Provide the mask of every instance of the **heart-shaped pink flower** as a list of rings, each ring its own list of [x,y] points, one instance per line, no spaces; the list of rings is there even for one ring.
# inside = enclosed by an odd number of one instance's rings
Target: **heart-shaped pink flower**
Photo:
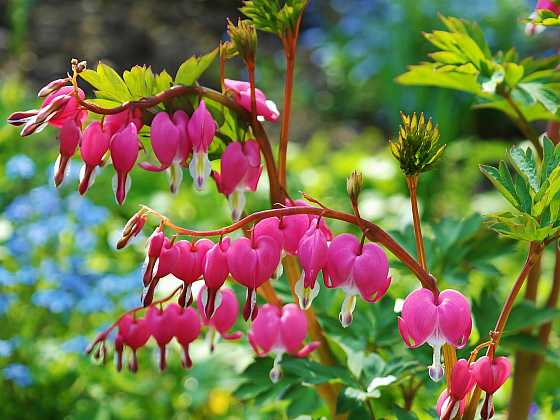
[[[111,159],[116,172],[116,177],[113,181],[113,186],[117,203],[122,204],[130,187],[130,178],[128,175],[133,168],[138,156],[139,147],[138,132],[135,124],[131,122],[126,126],[112,136],[110,145]]]
[[[100,122],[96,121],[88,125],[83,133],[82,140],[80,147],[80,151],[84,164],[80,173],[80,182],[78,190],[81,195],[85,194],[94,181],[95,177],[95,170],[97,166],[101,165],[104,155],[109,150],[110,144],[110,133],[104,130]]]
[[[459,292],[449,289],[440,292],[438,296],[428,289],[421,288],[412,292],[405,300],[401,315],[398,319],[398,326],[400,334],[407,345],[412,348],[416,348],[427,342],[434,350],[434,360],[429,369],[430,377],[437,382],[444,375],[440,359],[442,345],[448,343],[458,348],[465,347],[472,328],[472,319],[470,305],[466,298]]]
[[[216,309],[210,318],[207,317],[202,303],[207,300],[207,296],[208,290],[206,286],[202,286],[197,298],[197,305],[203,324],[208,326],[218,332],[223,339],[230,340],[235,340],[240,338],[243,334],[239,331],[232,333],[228,332],[236,322],[239,312],[239,305],[234,292],[228,288],[221,288],[216,295]],[[210,346],[212,352],[214,349],[214,333],[210,331]]]
[[[334,238],[328,249],[327,277],[325,275],[325,286],[341,288],[345,291],[346,297],[343,303],[339,317],[342,325],[346,328],[352,321],[352,313],[355,306],[355,295],[361,295],[363,299],[369,302],[375,302],[382,298],[390,285],[389,268],[388,260],[382,248],[373,243],[362,244],[353,234],[341,234]]]
[[[184,282],[184,286],[178,302],[180,306],[188,306],[192,301],[191,288],[192,284],[202,276],[203,272],[205,256],[208,251],[214,246],[213,242],[207,239],[201,239],[193,244],[186,240],[182,240],[175,243],[175,247],[179,248],[179,255],[177,261],[172,270],[173,275]]]
[[[231,242],[229,237],[224,237],[207,252],[205,258],[203,270],[203,275],[207,291],[206,293],[199,297],[199,302],[203,309],[204,314],[207,318],[211,318],[215,310],[215,301],[217,292],[224,283],[229,273],[229,269],[227,255]]]
[[[227,254],[228,267],[234,279],[239,283],[247,287],[247,299],[244,307],[243,314],[245,320],[254,319],[257,312],[255,303],[256,299],[255,290],[265,282],[272,277],[280,261],[281,249],[277,242],[273,239],[267,236],[250,239],[243,237],[238,239],[233,242]]]

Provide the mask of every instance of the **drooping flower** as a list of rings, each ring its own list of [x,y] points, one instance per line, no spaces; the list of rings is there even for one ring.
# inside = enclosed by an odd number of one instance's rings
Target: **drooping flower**
[[[136,372],[138,368],[137,355],[136,353],[139,348],[145,345],[151,335],[150,326],[144,319],[135,319],[132,315],[128,314],[123,317],[118,323],[118,332],[115,341],[115,348],[117,356],[117,370],[122,370],[122,358],[124,347],[125,345],[131,348],[132,354],[132,358],[129,362],[129,371]]]
[[[486,420],[492,418],[494,414],[493,395],[505,382],[510,375],[511,371],[511,364],[507,357],[495,357],[491,358],[487,356],[483,356],[474,363],[473,368],[474,377],[478,386],[487,393],[481,410],[481,417]]]
[[[182,240],[175,243],[175,247],[179,248],[179,253],[177,261],[171,273],[185,284],[178,302],[180,306],[188,306],[192,301],[192,295],[191,288],[192,284],[202,276],[203,272],[205,256],[208,251],[214,246],[213,242],[207,239],[202,239],[192,243],[186,240]]]
[[[226,89],[232,92],[234,98],[237,103],[250,113],[252,109],[250,85],[248,82],[225,79],[224,82]],[[260,89],[256,88],[255,90],[256,102],[256,108],[257,118],[261,121],[265,120],[275,122],[279,117],[279,112],[275,103],[267,99],[264,93]]]
[[[543,10],[547,10],[557,15],[560,15],[560,3],[554,0],[538,0],[535,9],[536,11]]]
[[[183,174],[182,167],[186,165],[186,161],[191,153],[192,147],[190,139],[187,132],[189,121],[188,115],[183,110],[177,110],[171,118],[167,112],[159,112],[154,118],[152,122],[150,135],[152,148],[156,157],[161,165],[156,166],[148,162],[143,162],[139,165],[144,169],[157,172],[167,170],[169,176],[171,192],[176,193],[182,181]]]
[[[212,352],[215,344],[215,331],[223,338],[227,340],[235,340],[240,338],[243,334],[239,331],[231,333],[229,331],[236,322],[239,312],[239,305],[236,297],[233,291],[228,288],[222,288],[216,292],[215,299],[215,310],[209,319],[206,315],[206,311],[202,303],[207,300],[208,289],[204,285],[200,291],[197,298],[197,305],[203,324],[210,327],[210,347]]]
[[[73,118],[66,120],[59,132],[58,136],[59,140],[59,154],[54,166],[54,182],[57,187],[61,185],[69,167],[68,165],[77,148],[81,141],[82,136],[80,124]]]
[[[156,286],[158,285],[160,279],[172,273],[176,265],[177,265],[180,253],[179,247],[175,246],[168,238],[164,238],[163,244],[160,250],[160,253],[157,259],[157,266],[153,268],[156,271],[148,285],[143,298],[144,307],[150,305],[152,302]]]
[[[214,137],[217,127],[217,125],[207,108],[204,100],[201,100],[199,105],[192,115],[188,125],[188,136],[192,144],[193,152],[193,157],[189,166],[190,173],[194,181],[195,188],[198,190],[205,190],[206,182],[211,173],[210,162],[208,158],[208,149]]]
[[[312,222],[319,223],[319,228],[324,234],[327,241],[331,241],[333,239],[333,235],[324,218],[320,218],[318,215],[308,214],[307,216],[309,220],[309,225],[314,224]],[[302,199],[295,200],[287,200],[286,205],[291,207],[296,206],[313,207],[306,201]]]
[[[206,253],[203,268],[203,275],[206,288],[206,292],[199,295],[197,303],[203,308],[202,312],[206,318],[212,318],[216,307],[215,301],[217,296],[218,291],[224,283],[229,274],[229,270],[227,254],[231,243],[229,237],[224,237]]]
[[[137,129],[136,125],[131,122],[127,126],[116,133],[112,136],[110,146],[111,159],[116,172],[113,182],[113,189],[115,193],[115,197],[118,204],[122,204],[124,201],[131,184],[129,173],[133,168],[138,156],[139,144]]]
[[[162,371],[166,369],[166,345],[173,339],[176,329],[176,315],[178,312],[177,305],[172,303],[165,308],[164,310],[153,305],[148,308],[145,316],[144,321],[148,326],[149,331],[156,341],[160,350],[160,355],[159,366]]]
[[[131,217],[125,225],[123,229],[121,234],[121,238],[117,241],[116,248],[121,249],[128,245],[129,242],[139,234],[142,230],[148,218],[148,217],[143,208]]]
[[[245,192],[250,191],[256,191],[262,169],[259,144],[254,140],[249,140],[245,142],[233,142],[228,144],[221,157],[221,172],[213,174],[220,192],[227,196],[232,215],[232,219],[237,220],[241,217],[246,203],[245,196]]]
[[[443,369],[441,363],[441,347],[447,343],[457,348],[463,348],[466,344],[472,328],[472,321],[470,305],[465,297],[457,291],[449,289],[440,292],[438,296],[428,289],[420,288],[409,294],[405,300],[401,315],[398,319],[398,325],[399,331],[406,345],[412,348],[416,348],[427,342],[433,349],[433,363],[429,368],[429,374],[433,381],[439,381],[443,375]]]
[[[325,286],[330,287],[342,288],[346,295],[340,311],[339,318],[343,327],[349,326],[352,321],[352,313],[355,307],[357,295],[361,295],[364,300],[372,303],[381,299],[386,292],[390,284],[388,259],[382,248],[373,243],[362,244],[353,234],[341,234],[334,238],[328,249],[327,277],[325,275]]]
[[[75,95],[73,86],[65,86],[52,91],[44,100],[39,110],[33,110],[13,113],[8,119],[9,123],[16,126],[23,125],[21,135],[26,136],[36,132],[41,132],[48,124],[60,129],[68,119],[74,119],[81,125],[87,116],[87,112],[81,108]],[[77,91],[80,99],[84,99],[86,94],[79,88]]]
[[[280,365],[282,358],[285,353],[298,357],[305,357],[320,345],[318,342],[312,342],[302,348],[303,342],[307,334],[307,320],[304,312],[296,304],[289,304],[285,305],[281,308],[270,304],[264,304],[260,310],[256,318],[252,324],[248,336],[249,341],[256,354],[260,356],[264,356],[271,352],[275,354],[274,366],[270,372],[270,377],[273,382],[277,382],[281,375],[281,369]]]
[[[247,288],[247,296],[243,311],[243,316],[246,321],[250,318],[254,320],[257,314],[256,299],[255,290],[272,277],[280,261],[281,249],[277,242],[273,239],[267,236],[249,239],[244,237],[238,239],[233,242],[227,253],[228,267],[234,279]]]
[[[317,222],[313,221],[311,225],[299,242],[297,254],[303,270],[300,277],[295,286],[295,292],[299,300],[299,304],[302,309],[308,309],[316,296],[318,295],[320,286],[316,280],[319,273],[327,267],[328,247],[327,239],[322,231],[318,226]]]
[[[110,133],[104,130],[100,122],[96,121],[88,125],[83,133],[80,149],[81,156],[84,162],[80,174],[80,182],[78,190],[81,195],[84,195],[93,183],[95,178],[95,171],[97,167],[102,164],[105,153],[109,150],[110,144]]]
[[[444,391],[438,400],[437,410],[441,420],[450,420],[456,417],[459,412],[463,413],[465,402],[465,398],[475,385],[475,380],[472,367],[468,361],[464,359],[460,359],[456,363],[453,368],[451,375],[451,379],[447,389]]]
[[[189,345],[199,336],[201,328],[201,322],[195,310],[189,307],[183,308],[174,304],[173,309],[176,314],[175,323],[175,337],[177,341],[183,348],[183,357],[181,362],[182,366],[190,368],[193,365],[189,354]]]
[[[107,131],[112,135],[125,128],[131,123],[135,125],[138,132],[142,129],[143,125],[142,117],[142,113],[140,108],[130,108],[115,114],[106,115],[103,121],[103,128]]]
[[[256,224],[253,230],[253,235],[256,237],[267,235],[275,239],[286,253],[292,255],[296,255],[299,243],[305,233],[309,227],[309,218],[304,214],[283,216],[281,219],[276,217],[267,218],[260,221]]]

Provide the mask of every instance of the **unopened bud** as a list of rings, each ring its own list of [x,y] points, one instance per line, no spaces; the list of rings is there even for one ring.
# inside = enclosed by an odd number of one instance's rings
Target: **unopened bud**
[[[53,81],[52,81],[42,88],[40,90],[38,93],[38,97],[45,97],[52,93],[69,84],[70,80],[69,78],[64,78],[62,79],[57,79]]]
[[[235,49],[241,56],[247,65],[254,65],[257,46],[257,35],[255,26],[248,20],[243,20],[239,19],[236,26],[232,21],[228,20],[228,34]]]
[[[27,111],[18,111],[13,113],[8,117],[7,122],[14,126],[20,126],[25,124],[35,117],[39,111],[37,110],[29,110]]]
[[[347,191],[348,195],[353,203],[357,202],[363,186],[363,176],[361,172],[355,170],[347,179]]]
[[[141,231],[147,220],[147,216],[144,209],[142,209],[134,215],[127,223],[124,227],[121,237],[117,243],[116,248],[121,249],[128,245],[129,241],[138,235]]]

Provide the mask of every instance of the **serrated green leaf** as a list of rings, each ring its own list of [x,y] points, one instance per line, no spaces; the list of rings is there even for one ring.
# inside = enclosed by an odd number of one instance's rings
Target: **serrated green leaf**
[[[397,82],[404,85],[433,86],[458,90],[478,95],[483,95],[481,87],[477,81],[476,75],[442,71],[438,69],[437,65],[433,63],[425,63],[423,64],[409,66],[408,71],[396,78]]]
[[[537,195],[535,195],[534,200],[533,212],[535,217],[539,217],[546,207],[551,204],[552,201],[557,195],[560,191],[560,166],[557,166],[551,173],[542,186],[541,189]]]
[[[515,181],[515,186],[516,196],[520,204],[520,210],[526,213],[531,213],[532,199],[530,194],[529,189],[525,181],[522,177],[518,176]]]
[[[512,163],[517,172],[526,180],[533,191],[538,192],[540,187],[539,179],[537,173],[537,164],[530,148],[524,150],[520,147],[514,146],[509,150],[509,156]]]
[[[546,85],[542,83],[534,82],[523,82],[519,83],[518,87],[526,92],[530,95],[534,102],[541,103],[547,110],[553,114],[556,114],[560,105],[560,95],[554,90]]]
[[[511,175],[507,176],[503,176],[497,168],[487,165],[480,165],[480,169],[483,174],[487,177],[494,186],[514,207],[519,208],[520,204],[516,196],[515,188],[511,179]],[[500,166],[506,165],[501,163]],[[507,173],[509,174],[509,170]]]
[[[150,67],[142,66],[135,66],[130,70],[128,70],[123,73],[123,78],[126,85],[132,96],[133,101],[146,97],[151,96],[153,92],[155,82],[153,73]]]
[[[504,79],[507,84],[510,88],[514,88],[520,81],[523,77],[524,73],[524,68],[520,65],[512,62],[508,62],[504,64],[505,75]]]
[[[207,54],[199,57],[193,56],[189,58],[181,64],[175,77],[175,83],[188,86],[193,85],[212,63],[215,59],[218,53],[218,48],[216,48]]]
[[[80,77],[89,83],[94,87],[96,95],[99,98],[113,100],[120,103],[128,101],[133,98],[124,81],[114,69],[107,65],[100,62],[95,70],[88,69],[80,73]]]
[[[173,79],[166,70],[164,70],[155,76],[154,85],[154,93],[158,93],[166,90],[170,88],[173,84]]]

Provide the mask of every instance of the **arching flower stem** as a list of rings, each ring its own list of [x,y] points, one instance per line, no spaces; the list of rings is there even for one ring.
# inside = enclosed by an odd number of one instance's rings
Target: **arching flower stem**
[[[280,208],[261,211],[251,214],[230,225],[220,229],[205,231],[198,231],[183,228],[172,223],[167,217],[156,211],[144,206],[143,209],[161,219],[164,225],[174,230],[179,234],[200,237],[220,236],[237,231],[247,225],[271,217],[279,217],[297,214],[302,214],[322,216],[327,218],[339,220],[352,224],[362,229],[367,238],[371,241],[380,243],[388,249],[416,275],[423,287],[429,289],[435,294],[439,293],[434,277],[421,267],[419,263],[385,231],[377,225],[366,220],[359,218],[354,215],[338,211],[328,208],[322,208],[303,206],[299,206]]]

